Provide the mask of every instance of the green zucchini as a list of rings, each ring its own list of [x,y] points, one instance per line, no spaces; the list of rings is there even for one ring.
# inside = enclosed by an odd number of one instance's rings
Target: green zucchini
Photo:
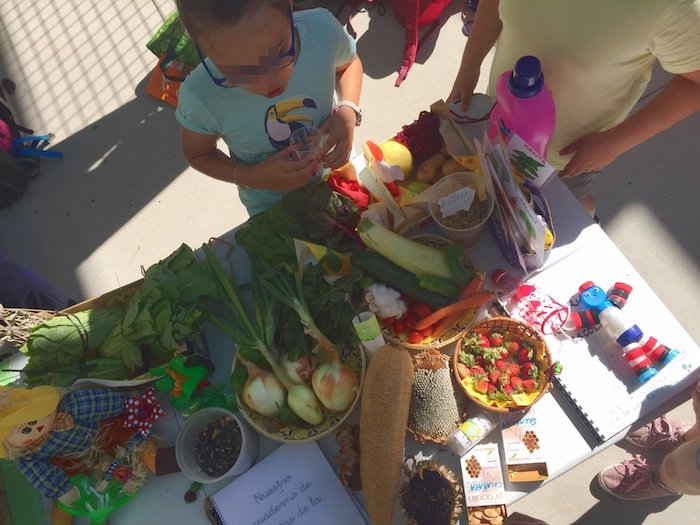
[[[356,250],[351,253],[350,260],[351,264],[374,278],[379,282],[393,288],[417,301],[425,303],[435,309],[443,307],[451,303],[450,299],[421,287],[415,275],[408,271],[401,268],[379,254],[365,250]]]

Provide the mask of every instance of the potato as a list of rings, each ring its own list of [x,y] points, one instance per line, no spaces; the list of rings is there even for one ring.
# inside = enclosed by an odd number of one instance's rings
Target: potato
[[[456,172],[465,171],[465,169],[458,161],[451,157],[450,157],[442,164],[441,169],[442,175],[445,176]]]
[[[418,168],[416,175],[416,180],[421,182],[432,183],[437,179],[440,172],[440,169],[445,159],[442,153],[438,152],[422,162]]]

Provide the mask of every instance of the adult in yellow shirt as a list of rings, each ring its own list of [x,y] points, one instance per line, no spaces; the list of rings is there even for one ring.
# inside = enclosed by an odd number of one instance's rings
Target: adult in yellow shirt
[[[593,175],[625,152],[700,110],[700,0],[480,0],[475,18],[449,100],[461,99],[466,108],[478,80],[480,67],[484,58],[495,43],[496,49],[490,74],[489,93],[494,99],[495,80],[505,71],[511,70],[519,57],[533,54],[541,60],[546,83],[554,97],[557,115],[556,127],[548,151],[548,160],[559,170],[567,185],[592,216],[595,210],[595,202],[590,192]],[[657,60],[666,71],[675,75],[644,107],[630,116],[631,110],[640,99],[651,77],[652,67]]]

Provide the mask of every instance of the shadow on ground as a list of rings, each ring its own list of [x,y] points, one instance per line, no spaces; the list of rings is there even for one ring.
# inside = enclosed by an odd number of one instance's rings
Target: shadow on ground
[[[95,250],[132,218],[188,167],[179,149],[179,129],[170,106],[164,106],[144,93],[145,78],[136,88],[137,97],[53,147],[64,153],[64,160],[45,160],[40,175],[31,183],[27,192],[20,200],[0,212],[0,222],[16,223],[12,216],[23,217],[23,228],[3,231],[0,248],[7,258],[32,267],[42,259],[60,257],[62,268],[76,268]],[[45,277],[51,281],[60,282],[67,293],[80,297],[80,286],[73,273],[67,282],[68,275],[51,276],[51,265],[39,264]],[[22,261],[13,256],[14,247],[21,245]],[[60,162],[70,162],[71,170],[59,169]]]
[[[385,13],[377,7],[368,10],[369,22],[368,28],[357,40],[357,52],[362,61],[365,74],[374,79],[384,78],[397,73],[402,64],[405,42],[406,29],[398,22],[391,9],[389,0],[385,0],[386,8]],[[416,54],[415,64],[422,64],[429,59],[433,52],[441,30],[446,20],[455,14],[461,12],[463,2],[454,1],[440,14],[438,26],[425,40]],[[418,41],[425,35],[428,28],[419,28]],[[347,17],[347,9],[340,18],[344,21]],[[461,49],[456,52],[461,54]]]

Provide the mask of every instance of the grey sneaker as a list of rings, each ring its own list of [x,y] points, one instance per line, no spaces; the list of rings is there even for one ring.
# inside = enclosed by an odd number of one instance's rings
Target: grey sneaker
[[[670,452],[683,442],[682,436],[691,426],[679,421],[668,419],[665,415],[656,419],[642,427],[628,434],[625,438],[627,441],[643,449],[656,449],[664,453]]]
[[[598,478],[601,488],[611,495],[624,500],[643,500],[671,496],[679,496],[679,494],[662,484],[658,477],[659,465],[649,465],[640,455],[635,455],[632,459],[623,461],[600,472]]]

